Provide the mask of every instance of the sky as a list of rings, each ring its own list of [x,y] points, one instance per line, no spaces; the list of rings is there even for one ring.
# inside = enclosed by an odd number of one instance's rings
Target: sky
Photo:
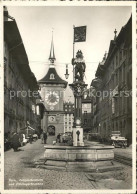
[[[106,50],[108,52],[110,41],[114,39],[114,30],[116,29],[118,34],[123,26],[126,24],[131,15],[131,6],[23,6],[8,6],[9,15],[15,18],[27,53],[30,67],[32,71],[35,75],[37,80],[43,78],[47,72],[49,67],[49,62],[48,60],[50,51],[52,35],[52,29],[53,31],[53,36],[55,53],[56,61],[55,66],[57,71],[61,78],[65,80],[65,72],[66,64],[68,64],[69,70],[70,75],[68,80],[68,84],[72,83],[72,69],[71,60],[73,56],[73,25],[78,26],[87,26],[86,42],[79,43],[75,43],[75,54],[80,49],[82,50],[84,57],[86,65],[86,69],[84,81],[90,86],[91,82],[95,77],[95,73],[98,65],[102,60]],[[68,85],[66,92],[65,100],[73,100],[73,99],[71,90]]]

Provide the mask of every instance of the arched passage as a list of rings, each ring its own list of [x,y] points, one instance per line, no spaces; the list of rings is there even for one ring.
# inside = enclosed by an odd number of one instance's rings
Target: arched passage
[[[55,126],[51,125],[49,127],[48,125],[48,130],[47,130],[49,135],[52,136],[56,135],[55,134]]]

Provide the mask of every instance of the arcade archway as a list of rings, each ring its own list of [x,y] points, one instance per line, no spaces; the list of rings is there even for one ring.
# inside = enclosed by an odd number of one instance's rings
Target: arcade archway
[[[53,136],[55,135],[55,126],[51,125],[49,127],[48,125],[47,132],[48,130],[48,135]]]

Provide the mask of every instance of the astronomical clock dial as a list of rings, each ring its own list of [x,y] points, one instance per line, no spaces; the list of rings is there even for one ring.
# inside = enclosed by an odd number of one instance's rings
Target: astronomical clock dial
[[[55,122],[56,120],[55,116],[49,116],[49,122]]]
[[[57,103],[58,105],[59,99],[59,95],[55,92],[51,92],[47,94],[46,93],[45,99],[48,105],[50,105],[52,107],[56,105]]]

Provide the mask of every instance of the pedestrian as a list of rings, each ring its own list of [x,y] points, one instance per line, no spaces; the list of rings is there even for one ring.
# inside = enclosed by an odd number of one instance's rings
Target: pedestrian
[[[32,134],[29,134],[29,140],[30,144],[32,144],[33,138]]]
[[[60,138],[61,134],[59,133],[57,136],[57,143],[60,143]]]
[[[43,139],[43,134],[42,132],[40,138],[41,136],[41,143],[43,144],[44,137]]]
[[[14,152],[18,151],[18,147],[20,147],[19,136],[16,132],[13,132],[13,134],[11,138],[11,141],[12,147],[14,151]]]
[[[20,140],[21,147],[23,147],[23,134],[21,132],[20,137],[19,141]]]
[[[44,144],[46,144],[47,138],[47,133],[45,131],[43,134]]]
[[[27,142],[27,140],[24,133],[23,136],[23,144],[24,146]]]

